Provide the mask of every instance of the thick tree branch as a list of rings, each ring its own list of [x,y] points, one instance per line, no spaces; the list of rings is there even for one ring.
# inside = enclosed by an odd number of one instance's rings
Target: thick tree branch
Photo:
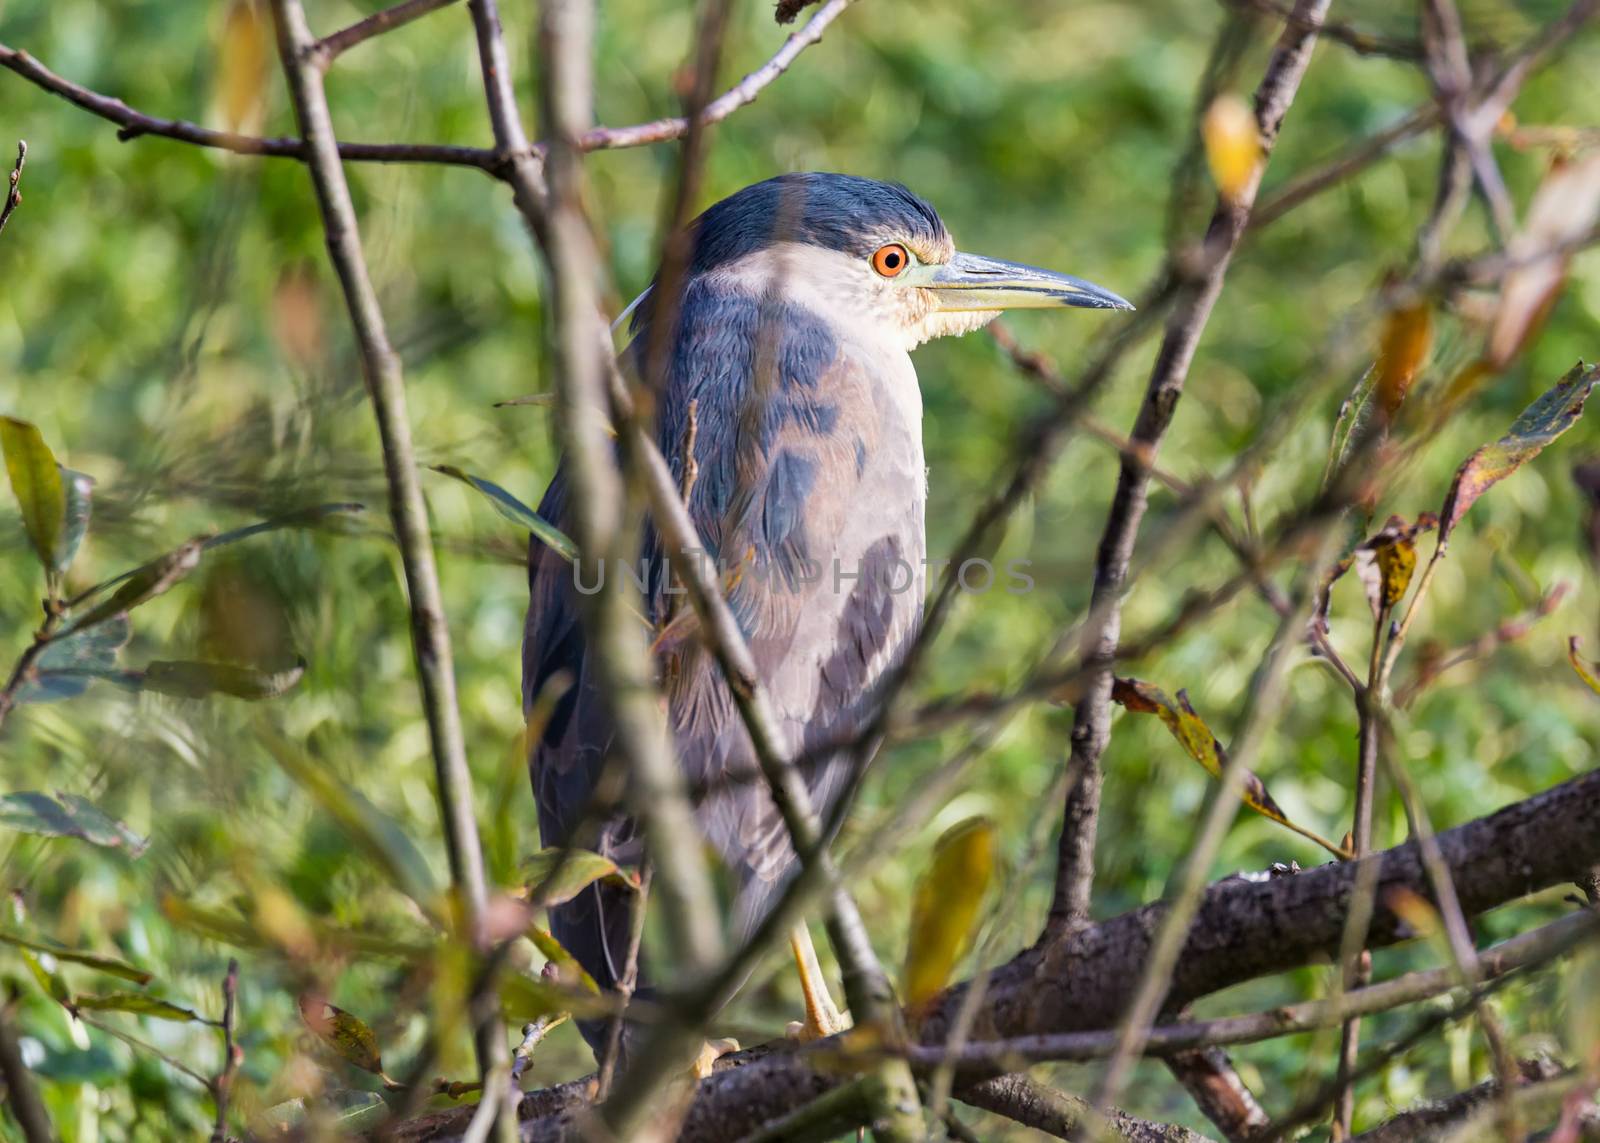
[[[1236,876],[1211,885],[1201,903],[1173,977],[1168,1006],[1175,1007],[1236,984],[1335,957],[1362,867],[1368,867],[1377,890],[1368,946],[1382,947],[1412,938],[1402,918],[1381,905],[1398,888],[1427,897],[1432,885],[1415,842],[1354,862],[1336,863],[1266,882]],[[957,1098],[983,1081],[982,1069],[1001,1070],[1032,1058],[1093,1058],[1112,1050],[1115,1030],[1168,906],[1160,901],[1097,924],[1046,937],[990,974],[975,1033],[985,1039],[963,1048],[962,1081],[955,1088]],[[1599,770],[1437,836],[1466,915],[1476,915],[1525,895],[1584,877],[1600,860],[1600,777]],[[684,1125],[686,1139],[721,1139],[741,1136],[817,1097],[838,1082],[838,1069],[812,1070],[804,1052],[757,1050],[729,1058],[724,1069],[700,1085]],[[1312,1001],[1267,1013],[1152,1029],[1146,1050],[1172,1051],[1256,1040],[1338,1023],[1353,1011],[1381,1012],[1449,990],[1459,977],[1450,967],[1409,975],[1348,994],[1340,1002]],[[1486,951],[1478,958],[1486,978],[1547,960],[1595,934],[1600,918],[1586,911]],[[586,1084],[581,1081],[524,1097],[525,1140],[565,1139],[572,1112],[584,1102]],[[967,985],[951,989],[921,1028],[913,1060],[928,1068],[942,1058],[950,1022],[959,1010]],[[452,1137],[460,1120],[440,1117],[397,1137],[411,1141]]]

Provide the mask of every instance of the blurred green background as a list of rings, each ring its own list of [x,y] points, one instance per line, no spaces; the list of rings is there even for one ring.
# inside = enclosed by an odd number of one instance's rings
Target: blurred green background
[[[391,1073],[402,1072],[427,1023],[427,988],[377,951],[298,966],[275,950],[312,922],[401,942],[424,933],[415,909],[272,753],[296,751],[400,825],[442,885],[446,872],[396,556],[386,526],[376,439],[304,169],[147,138],[120,144],[113,127],[0,72],[0,152],[29,140],[24,203],[0,239],[0,412],[36,422],[62,462],[97,479],[92,528],[70,582],[81,588],[196,535],[320,501],[361,500],[370,510],[345,528],[275,533],[222,551],[180,588],[137,612],[125,663],[203,656],[310,663],[299,689],[265,705],[133,695],[103,684],[72,703],[20,707],[0,732],[5,789],[81,793],[152,840],[144,856],[0,832],[4,887],[24,893],[31,926],[67,944],[116,952],[156,973],[152,992],[215,1015],[227,956],[242,957],[242,1118],[324,1086],[372,1089],[375,1079],[315,1059],[293,999],[310,974],[377,1030]],[[1075,272],[1132,297],[1162,264],[1173,165],[1191,141],[1193,98],[1224,9],[1188,0],[923,4],[861,0],[760,99],[716,129],[701,204],[786,169],[833,170],[902,181],[935,203],[963,248]],[[1411,708],[1402,740],[1436,827],[1474,818],[1584,770],[1600,740],[1600,705],[1564,663],[1567,634],[1595,635],[1597,592],[1570,465],[1597,452],[1592,416],[1467,516],[1411,644],[1458,645],[1527,607],[1527,585],[1572,584],[1563,608],[1515,645],[1444,677]],[[1264,526],[1316,490],[1337,405],[1371,356],[1349,316],[1409,254],[1434,192],[1439,141],[1430,135],[1249,238],[1235,262],[1160,459],[1181,477],[1220,473],[1284,399],[1315,385],[1308,407],[1254,479],[1254,513]],[[461,465],[535,502],[554,467],[549,410],[493,403],[548,388],[539,262],[503,186],[470,169],[357,165],[350,169],[371,268],[405,366],[420,460]],[[426,473],[490,872],[505,886],[538,839],[518,742],[523,538],[468,488]],[[1014,683],[1084,604],[1117,462],[1105,445],[1078,438],[1011,524],[1001,555],[1032,560],[1035,592],[964,597],[919,686],[925,699]],[[225,5],[184,0],[0,0],[0,38],[73,80],[153,114],[224,125],[239,79],[222,71]],[[1028,869],[1029,838],[1060,812],[1040,800],[1065,759],[1072,712],[1040,705],[1017,720],[938,815],[855,888],[886,963],[902,961],[911,887],[941,831],[975,812],[995,820],[1010,869],[985,948],[1002,959],[1033,939],[1049,899],[1051,859]],[[75,1026],[3,949],[0,969],[25,991],[23,1025],[48,1104],[68,1140],[166,1139],[203,1130],[211,1104],[193,1082],[108,1034]],[[981,333],[919,350],[930,471],[930,553],[948,552],[1045,398]],[[348,139],[489,143],[466,12],[448,9],[347,54],[329,78],[336,125]],[[1157,896],[1187,846],[1208,781],[1155,720],[1118,715],[1108,755],[1096,909],[1106,916]],[[1376,515],[1437,510],[1455,466],[1579,359],[1600,357],[1600,255],[1581,254],[1542,339],[1437,434]],[[1291,818],[1336,839],[1349,827],[1356,716],[1342,683],[1302,654],[1258,770]],[[1320,45],[1266,178],[1269,191],[1428,98],[1417,67]],[[670,114],[695,23],[691,4],[612,0],[600,6],[598,118],[618,125]],[[1190,699],[1226,742],[1275,616],[1248,592],[1134,672]],[[678,153],[658,146],[591,157],[592,200],[621,302],[647,284]],[[1484,1042],[1466,1025],[1364,1085],[1358,1123],[1489,1075]],[[1228,550],[1208,535],[1165,554],[1129,595],[1125,631],[1161,623],[1189,587],[1220,583],[1236,569]],[[1522,124],[1581,124],[1593,112],[1600,34],[1591,27],[1530,84],[1514,110]],[[9,665],[37,624],[41,580],[9,498],[0,507],[0,660]],[[1329,1068],[1333,1038],[1299,1035],[1236,1053],[1270,1110],[1285,1109]],[[845,838],[863,836],[965,738],[956,732],[881,755]],[[1565,1042],[1570,991],[1556,970],[1507,994],[1507,1017],[1522,1053]],[[1258,817],[1241,816],[1214,872],[1325,858],[1314,846]],[[800,1004],[778,960],[728,1018],[746,1042],[778,1033]],[[1015,318],[1017,336],[1071,370],[1105,319],[1074,312]],[[723,67],[724,86],[766,59],[784,38],[764,0],[740,0]],[[1466,2],[1469,38],[1515,43],[1565,7],[1550,0]],[[215,1031],[110,1013],[103,1018],[209,1075],[219,1064]],[[1207,1001],[1209,1014],[1298,999],[1328,988],[1328,972],[1309,969]],[[1130,1111],[1206,1126],[1161,1068],[1147,1065],[1127,1095]],[[163,899],[242,918],[270,947],[239,949],[164,914]],[[1096,412],[1124,430],[1139,402],[1154,346],[1127,356]],[[1364,663],[1371,618],[1353,581],[1334,592],[1333,640]],[[1415,37],[1410,7],[1362,0],[1335,6],[1338,17],[1377,33]],[[570,1026],[540,1049],[538,1083],[581,1075],[590,1058]],[[529,2],[504,4],[525,115],[533,115]],[[1428,377],[1439,381],[1475,351],[1478,333],[1442,316]],[[1500,147],[1512,195],[1523,209],[1550,156]],[[1556,912],[1558,894],[1487,917],[1479,935],[1500,937]],[[293,132],[275,63],[266,78],[263,133]],[[1229,89],[1249,95],[1273,32],[1260,25]],[[309,14],[323,34],[377,6],[313,0]],[[1456,254],[1483,250],[1490,235],[1476,203],[1449,244]],[[1378,956],[1379,975],[1440,960],[1420,945]],[[436,1071],[466,1079],[472,1059],[462,1032]],[[1175,500],[1157,489],[1141,548],[1162,531]],[[1398,802],[1380,804],[1379,841],[1404,837]],[[1210,192],[1203,181],[1182,233],[1199,234]],[[113,984],[67,965],[74,988],[105,991]],[[1065,1067],[1044,1070],[1069,1086],[1089,1081]],[[1405,1023],[1369,1021],[1369,1043]]]

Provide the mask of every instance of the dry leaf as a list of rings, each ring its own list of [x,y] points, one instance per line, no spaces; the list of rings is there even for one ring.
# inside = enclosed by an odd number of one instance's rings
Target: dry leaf
[[[226,12],[218,46],[217,81],[221,114],[229,129],[236,132],[255,133],[259,126],[268,70],[268,33],[264,18],[253,0],[233,0]]]
[[[1214,181],[1222,197],[1230,201],[1236,201],[1248,185],[1260,159],[1261,149],[1257,120],[1249,104],[1238,95],[1224,94],[1213,101],[1202,118],[1201,131],[1206,157]]]
[[[1600,221],[1600,152],[1572,162],[1557,161],[1534,195],[1522,231],[1509,242],[1507,252],[1513,266],[1504,279],[1499,304],[1488,338],[1486,356],[1494,368],[1504,368],[1529,341],[1541,324],[1565,280],[1573,247]]]
[[[1111,699],[1130,710],[1157,714],[1190,756],[1215,777],[1221,777],[1227,758],[1224,748],[1190,705],[1186,691],[1179,690],[1176,703],[1162,690],[1152,684],[1132,678],[1115,678]],[[1349,859],[1350,852],[1293,823],[1286,816],[1271,797],[1261,779],[1251,771],[1245,770],[1241,777],[1243,801],[1254,811],[1305,837],[1339,857]]]
[[[1437,524],[1437,517],[1430,513],[1424,513],[1411,525],[1399,516],[1391,516],[1383,529],[1357,547],[1352,556],[1352,563],[1365,589],[1369,606],[1375,619],[1405,596],[1416,565],[1416,538],[1420,533],[1432,530]]]
[[[1431,310],[1425,303],[1393,310],[1389,315],[1383,332],[1377,369],[1376,392],[1385,417],[1391,420],[1405,399],[1418,372],[1426,359],[1431,346],[1432,332]]]

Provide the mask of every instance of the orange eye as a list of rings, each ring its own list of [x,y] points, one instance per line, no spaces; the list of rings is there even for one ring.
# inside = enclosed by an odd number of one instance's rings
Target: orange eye
[[[904,246],[899,244],[889,244],[878,249],[871,257],[871,264],[877,273],[886,278],[898,277],[910,264],[910,255]]]

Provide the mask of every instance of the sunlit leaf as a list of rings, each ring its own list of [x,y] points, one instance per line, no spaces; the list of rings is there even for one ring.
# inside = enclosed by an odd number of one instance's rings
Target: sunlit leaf
[[[1600,220],[1600,151],[1573,162],[1557,161],[1532,198],[1523,228],[1508,244],[1507,253],[1511,266],[1503,281],[1498,307],[1488,338],[1486,357],[1491,368],[1502,369],[1526,346],[1542,324],[1564,283],[1574,247]]]
[[[54,581],[66,528],[66,496],[60,468],[37,428],[30,423],[9,417],[0,417],[0,445],[11,486],[18,504],[26,534],[41,562]]]
[[[80,632],[125,613],[164,593],[187,576],[198,564],[203,547],[201,541],[193,540],[136,571],[122,582],[117,591],[74,621],[66,633]]]
[[[519,877],[525,887],[522,897],[533,897],[535,904],[542,906],[558,905],[570,900],[589,885],[603,879],[614,886],[637,890],[636,882],[610,859],[587,850],[552,847],[541,850],[522,862],[519,868]]]
[[[1201,132],[1205,153],[1212,177],[1222,197],[1231,201],[1238,199],[1248,184],[1262,155],[1257,119],[1248,102],[1236,94],[1224,94],[1213,101],[1202,118]]]
[[[148,984],[153,977],[151,973],[116,958],[74,949],[11,932],[0,930],[0,942],[31,952],[48,954],[58,960],[79,964],[142,985]]]
[[[1353,554],[1353,565],[1363,585],[1372,614],[1376,618],[1399,602],[1405,595],[1416,566],[1416,538],[1420,533],[1433,530],[1438,519],[1431,513],[1424,513],[1411,525],[1401,517],[1392,515],[1382,530],[1359,545]]]
[[[1600,378],[1600,366],[1586,366],[1580,361],[1557,385],[1542,395],[1515,420],[1505,436],[1473,453],[1460,467],[1455,475],[1440,514],[1440,545],[1445,545],[1457,523],[1476,500],[1493,485],[1509,476],[1572,426],[1582,414],[1586,398]]]
[[[527,936],[545,958],[557,967],[559,981],[571,987],[579,987],[597,994],[600,990],[598,985],[571,953],[567,951],[551,933],[536,926],[530,926]]]
[[[380,1077],[390,1086],[394,1083],[384,1074],[381,1056],[374,1031],[359,1017],[310,994],[302,994],[298,999],[299,1012],[306,1026],[341,1059],[355,1067]]]
[[[555,526],[538,515],[535,511],[497,484],[471,475],[453,465],[434,465],[434,470],[467,484],[486,496],[501,515],[519,525],[525,527],[553,551],[570,561],[577,558],[577,546]]]
[[[1600,695],[1600,664],[1586,659],[1579,654],[1581,642],[1578,636],[1570,636],[1568,642],[1569,660],[1577,674],[1593,691]]]
[[[196,1012],[146,994],[122,991],[101,995],[78,995],[74,997],[75,1006],[85,1010],[104,1011],[115,1011],[146,1016],[173,1022],[210,1022]]]
[[[218,47],[217,74],[219,100],[224,121],[231,131],[253,131],[258,123],[268,75],[268,32],[263,15],[253,0],[232,0],[226,11]]]
[[[1132,678],[1115,678],[1112,699],[1129,710],[1158,715],[1187,753],[1214,777],[1221,777],[1227,758],[1224,748],[1190,705],[1186,692],[1179,690],[1176,702],[1162,690],[1152,684]],[[1339,847],[1289,820],[1271,797],[1261,779],[1251,771],[1245,770],[1241,777],[1243,799],[1249,808],[1308,839],[1341,858],[1350,858],[1348,849]]]
[[[41,989],[49,996],[75,1014],[76,1010],[71,992],[64,979],[54,968],[45,964],[37,953],[29,948],[24,947],[19,950],[22,958]]]
[[[986,818],[976,817],[962,821],[945,832],[935,845],[931,863],[918,880],[913,899],[910,927],[902,981],[903,998],[908,1009],[915,1013],[940,993],[975,935],[981,905],[994,872],[996,843],[994,826]]]
[[[1388,315],[1382,335],[1380,353],[1376,368],[1376,394],[1386,417],[1392,419],[1407,396],[1417,373],[1427,357],[1432,341],[1432,309],[1425,303],[1396,308]]]
[[[138,675],[139,685],[144,689],[175,696],[197,698],[220,694],[251,700],[260,700],[278,697],[293,688],[303,676],[306,664],[302,659],[291,667],[277,672],[223,663],[192,661],[152,661]]]

